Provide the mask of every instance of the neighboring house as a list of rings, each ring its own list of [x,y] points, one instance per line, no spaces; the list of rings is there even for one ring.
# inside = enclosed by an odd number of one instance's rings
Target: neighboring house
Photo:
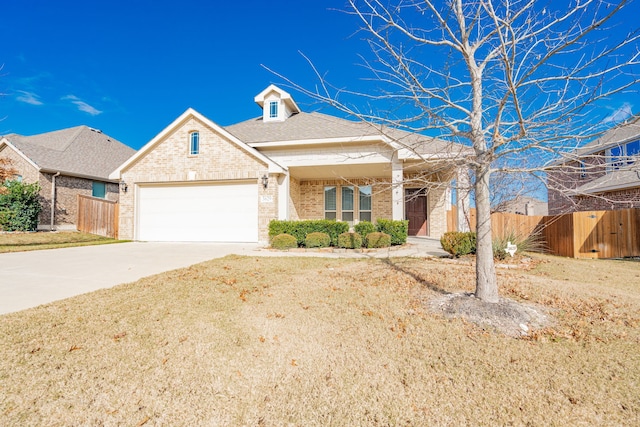
[[[42,210],[39,219],[38,229],[75,229],[79,194],[117,201],[119,196],[118,180],[109,179],[109,174],[136,151],[100,131],[86,126],[79,126],[31,136],[12,134],[6,135],[0,139],[0,158],[8,158],[11,162],[11,167],[17,171],[15,178],[30,183],[39,183],[41,187]]]
[[[268,242],[268,224],[273,219],[336,219],[354,224],[364,220],[375,222],[379,218],[402,220],[408,217],[410,234],[439,237],[446,231],[450,184],[457,172],[450,159],[468,151],[466,147],[411,133],[388,130],[383,134],[372,126],[317,113],[303,113],[291,96],[273,84],[253,99],[263,110],[262,116],[224,128],[192,109],[187,110],[115,171],[110,177],[121,181],[119,238],[155,241],[215,241]]]
[[[547,171],[548,181],[548,194],[549,214],[554,215],[577,211],[602,210],[612,210],[630,208],[640,208],[640,116],[635,116],[630,120],[608,131],[601,137],[575,151],[562,162],[557,162]]]
[[[495,212],[504,212],[530,216],[544,216],[548,215],[548,203],[539,199],[526,196],[518,196],[514,198],[507,200],[501,202],[492,209]]]

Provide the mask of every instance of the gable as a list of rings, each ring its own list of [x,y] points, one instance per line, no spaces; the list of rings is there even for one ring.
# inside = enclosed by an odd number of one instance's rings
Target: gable
[[[28,158],[6,140],[2,139],[0,142],[0,158],[7,158],[12,163],[8,166],[15,169],[18,175],[22,176],[25,182],[37,182],[39,178],[39,168]]]
[[[272,172],[284,172],[284,169],[256,150],[248,146],[208,119],[192,109],[189,109],[148,143],[110,175],[110,179],[120,179],[122,175],[135,170],[155,168],[157,172],[166,175],[184,175],[184,171],[191,171],[191,179],[201,179],[215,172],[226,172],[234,169],[259,166],[264,170]],[[198,131],[200,135],[200,152],[196,155],[191,155],[189,151],[189,140],[190,132]],[[199,176],[195,178],[193,173]],[[177,177],[171,180],[181,179]]]

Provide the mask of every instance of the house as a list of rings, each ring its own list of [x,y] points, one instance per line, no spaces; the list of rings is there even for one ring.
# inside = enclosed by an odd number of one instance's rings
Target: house
[[[303,112],[289,93],[272,84],[254,98],[262,112],[262,116],[227,127],[221,127],[193,109],[187,110],[111,174],[109,178],[121,181],[119,234],[121,238],[152,241],[268,242],[268,223],[274,219],[335,219],[355,224],[361,220],[375,221],[379,218],[409,220],[410,234],[437,237],[446,232],[451,180],[456,178],[457,170],[450,160],[468,152],[466,147],[425,136],[373,126],[314,112]]]
[[[548,196],[549,214],[554,215],[577,211],[604,210],[612,210],[632,208],[640,208],[640,115],[635,117],[611,129],[597,139],[575,151],[561,161],[556,162],[547,172],[548,182]]]
[[[542,200],[532,197],[519,195],[515,197],[507,200],[504,200],[497,204],[492,210],[494,212],[503,212],[531,216],[544,216],[548,215],[548,204]]]
[[[17,171],[15,178],[30,183],[39,183],[41,187],[42,210],[39,217],[38,229],[75,229],[78,201],[78,195],[92,196],[117,201],[119,197],[118,181],[109,178],[109,174],[136,151],[96,129],[85,126],[79,126],[31,136],[12,134],[6,135],[0,139],[0,158],[9,158],[11,167]]]

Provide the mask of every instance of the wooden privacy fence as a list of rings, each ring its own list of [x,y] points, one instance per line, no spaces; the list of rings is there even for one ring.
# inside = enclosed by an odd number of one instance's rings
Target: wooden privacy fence
[[[493,237],[502,237],[512,232],[524,237],[537,234],[542,241],[544,248],[551,254],[576,258],[607,258],[640,257],[640,209],[626,209],[613,211],[586,211],[554,216],[529,216],[507,213],[493,213],[491,217]],[[450,231],[455,231],[455,208],[449,211],[448,225]],[[471,230],[475,230],[475,209],[471,209],[468,216]]]
[[[76,227],[80,231],[112,238],[118,238],[118,222],[119,206],[117,202],[82,195],[78,195],[78,208],[77,223]]]

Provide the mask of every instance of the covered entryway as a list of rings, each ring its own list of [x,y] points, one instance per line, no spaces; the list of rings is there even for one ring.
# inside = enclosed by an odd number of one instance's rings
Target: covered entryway
[[[254,181],[220,183],[144,185],[139,187],[138,192],[136,239],[144,241],[209,242],[258,242],[258,184]]]
[[[427,209],[427,193],[425,189],[405,189],[405,214],[406,218],[409,222],[408,227],[408,234],[411,236],[428,236]]]

